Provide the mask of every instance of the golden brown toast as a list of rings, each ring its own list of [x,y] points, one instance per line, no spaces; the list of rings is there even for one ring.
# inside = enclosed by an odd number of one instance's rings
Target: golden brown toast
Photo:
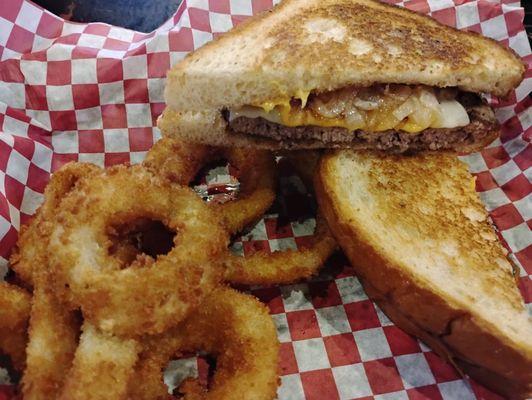
[[[498,241],[487,214],[474,189],[474,182],[465,165],[452,155],[440,153],[405,157],[334,150],[321,159],[316,176],[316,191],[319,203],[333,233],[355,269],[370,297],[377,302],[394,322],[408,332],[419,337],[462,370],[489,387],[511,398],[525,398],[532,393],[532,324],[517,286],[513,268],[507,257],[507,252]]]
[[[515,53],[492,40],[474,33],[460,31],[441,24],[430,18],[405,9],[371,0],[286,0],[274,9],[252,18],[191,54],[169,72],[165,96],[168,106],[176,110],[201,111],[208,109],[234,108],[280,98],[295,97],[309,91],[323,92],[351,85],[368,86],[377,83],[423,84],[440,87],[458,87],[469,92],[487,92],[497,95],[505,95],[522,80],[525,69],[524,65]]]

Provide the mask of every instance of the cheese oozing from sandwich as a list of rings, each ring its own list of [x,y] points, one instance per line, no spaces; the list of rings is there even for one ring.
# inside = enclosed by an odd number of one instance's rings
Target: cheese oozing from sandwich
[[[389,130],[399,130],[412,133],[417,133],[428,128],[454,128],[468,125],[470,120],[465,108],[456,99],[456,90],[448,89],[435,89],[430,87],[393,84],[388,85],[377,85],[366,88],[349,87],[320,94],[299,93],[296,98],[286,98],[243,107],[230,112],[230,121],[239,117],[254,118],[262,118],[275,123],[290,127],[310,125],[324,127],[341,127],[350,131],[361,130],[377,132]]]

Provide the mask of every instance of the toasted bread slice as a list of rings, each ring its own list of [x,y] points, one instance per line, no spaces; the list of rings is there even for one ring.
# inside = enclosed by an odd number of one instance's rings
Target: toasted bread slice
[[[532,395],[532,324],[517,286],[513,268],[491,225],[487,214],[474,189],[475,183],[464,164],[454,156],[440,153],[405,157],[343,151],[334,151],[321,158],[315,182],[318,201],[333,233],[355,269],[369,295],[399,327],[419,337],[463,371],[489,387],[511,398],[525,398]]]
[[[299,97],[311,91],[324,92],[352,85],[367,86],[377,83],[421,84],[438,87],[456,87],[469,92],[487,92],[497,95],[505,95],[522,80],[526,68],[518,56],[494,41],[474,33],[460,31],[441,24],[430,18],[405,9],[371,0],[285,0],[273,10],[252,18],[191,54],[169,72],[165,95],[167,105],[178,111],[194,111],[230,109],[286,98]]]

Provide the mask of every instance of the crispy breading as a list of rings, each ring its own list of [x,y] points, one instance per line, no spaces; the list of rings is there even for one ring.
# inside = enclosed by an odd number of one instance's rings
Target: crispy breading
[[[0,280],[0,352],[9,356],[15,370],[20,371],[24,370],[25,360],[25,350],[27,339],[27,330],[31,304],[31,296],[23,289]]]
[[[204,391],[199,385],[188,383],[179,389],[187,399],[245,399],[270,400],[274,398],[279,384],[278,371],[278,358],[279,346],[275,326],[266,307],[255,298],[228,288],[220,287],[211,293],[194,314],[181,325],[159,336],[155,336],[147,339],[130,383],[129,398],[139,400],[168,399],[168,389],[162,378],[163,370],[171,359],[182,352],[203,351],[217,358],[217,367],[208,391]]]
[[[188,185],[196,178],[201,169],[211,162],[222,160],[227,161],[238,174],[238,196],[235,200],[222,203],[210,202],[209,206],[221,216],[223,224],[231,234],[235,234],[251,224],[256,222],[272,204],[275,198],[276,182],[276,168],[274,156],[268,151],[252,149],[232,148],[217,148],[188,143],[166,137],[155,143],[148,153],[143,164],[149,171],[173,184]]]
[[[99,331],[89,323],[84,323],[79,345],[76,351],[72,367],[68,374],[61,394],[57,399],[62,400],[99,400],[124,399],[127,392],[128,384],[138,358],[138,353],[141,348],[139,343],[135,340],[119,338]]]
[[[68,308],[55,293],[51,279],[48,255],[48,241],[53,221],[62,199],[83,179],[101,170],[93,164],[69,163],[54,173],[44,192],[44,201],[29,225],[24,227],[19,236],[16,252],[11,258],[11,266],[28,285],[34,286],[26,352],[26,367],[21,381],[23,397],[28,400],[43,400],[56,398],[62,387],[66,374],[70,368],[79,337],[80,320],[76,312]]]
[[[121,165],[106,169],[104,173],[85,178],[62,202],[56,216],[50,236],[49,249],[49,258],[56,289],[71,307],[80,307],[85,321],[89,321],[102,331],[128,337],[136,337],[148,333],[158,333],[178,323],[201,302],[202,298],[220,282],[222,271],[220,256],[228,245],[228,234],[222,226],[219,218],[190,188],[173,185],[149,172],[141,165],[129,167]],[[154,258],[141,254],[126,269],[121,261],[109,253],[112,243],[109,236],[118,226],[143,218],[161,222],[171,231],[177,233],[173,239],[173,245],[168,253]]]

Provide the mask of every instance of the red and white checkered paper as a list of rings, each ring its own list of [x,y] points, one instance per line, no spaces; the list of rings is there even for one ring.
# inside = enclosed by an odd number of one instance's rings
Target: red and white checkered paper
[[[51,173],[68,161],[92,162],[104,166],[127,162],[138,163],[160,135],[154,125],[164,106],[163,93],[166,71],[187,54],[251,15],[272,7],[272,0],[189,0],[182,3],[174,16],[153,33],[145,34],[100,23],[81,24],[65,21],[26,0],[0,0],[0,255],[3,266],[17,238],[18,229],[35,211],[42,199],[42,193]],[[374,398],[379,399],[494,399],[498,397],[472,381],[461,379],[451,367],[418,341],[396,328],[367,297],[353,271],[341,257],[328,265],[320,277],[307,283],[270,288],[255,288],[250,290],[269,305],[282,344],[281,363],[282,384],[278,393],[281,400]],[[524,14],[517,1],[413,0],[393,3],[430,15],[446,24],[481,33],[513,48],[529,65],[525,81],[506,101],[492,101],[502,128],[502,137],[482,152],[465,157],[477,179],[477,189],[500,233],[520,268],[521,289],[528,307],[532,311],[532,186],[532,111],[530,94],[532,87],[532,54],[522,22]],[[307,224],[290,223],[282,227],[275,215],[268,215],[253,231],[253,241],[243,239],[240,245],[244,252],[256,246],[272,250],[295,247],[313,228]],[[197,371],[200,364],[194,358],[178,362],[178,374]],[[8,384],[0,386],[0,399],[8,399],[12,390]],[[168,374],[168,382],[176,380]]]

